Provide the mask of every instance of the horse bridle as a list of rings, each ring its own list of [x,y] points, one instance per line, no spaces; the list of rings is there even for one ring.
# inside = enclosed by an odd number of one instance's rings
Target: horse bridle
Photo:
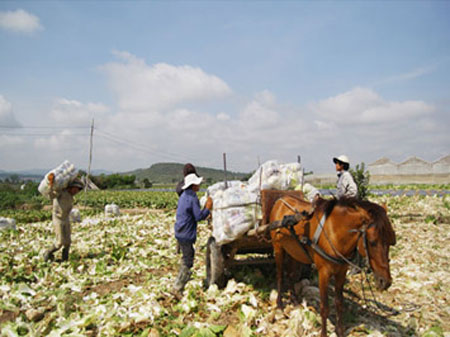
[[[359,234],[356,245],[356,252],[358,248],[358,243],[361,238],[363,239],[363,244],[364,250],[366,254],[365,259],[366,264],[371,272],[372,271],[373,271],[371,266],[370,263],[370,258],[368,246],[367,241],[367,230],[375,226],[375,223],[371,223],[368,225],[363,225],[363,228],[359,229],[352,229],[348,231],[351,232],[355,232],[359,233]],[[359,269],[362,269],[358,266],[355,266]]]

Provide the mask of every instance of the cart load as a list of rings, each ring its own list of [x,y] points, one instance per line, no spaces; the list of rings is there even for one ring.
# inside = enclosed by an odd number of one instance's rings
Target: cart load
[[[223,245],[234,241],[240,238],[251,229],[256,227],[260,224],[263,217],[261,207],[261,190],[278,190],[283,191],[290,190],[301,189],[303,185],[303,171],[299,163],[282,163],[275,160],[270,160],[261,165],[247,182],[236,181],[222,182],[213,185],[208,188],[207,193],[213,200],[214,207],[212,214],[212,234],[217,245]]]

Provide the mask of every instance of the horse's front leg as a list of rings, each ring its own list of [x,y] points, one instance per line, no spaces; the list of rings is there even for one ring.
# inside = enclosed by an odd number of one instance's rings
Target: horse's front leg
[[[346,279],[347,268],[343,268],[339,273],[335,275],[335,295],[336,317],[336,333],[338,337],[343,337],[344,335],[343,321],[342,320],[343,304],[344,300],[343,295],[343,290]]]
[[[330,278],[330,274],[326,267],[324,267],[319,269],[319,280],[320,302],[320,311],[322,322],[321,337],[327,337],[327,319],[329,314],[328,293],[327,291]]]
[[[280,244],[277,248],[275,244],[274,247],[274,252],[277,274],[276,272],[277,278],[277,288],[278,292],[277,299],[277,307],[279,308],[283,308],[282,298],[282,294],[283,272],[283,267],[284,251],[281,247],[281,245]]]

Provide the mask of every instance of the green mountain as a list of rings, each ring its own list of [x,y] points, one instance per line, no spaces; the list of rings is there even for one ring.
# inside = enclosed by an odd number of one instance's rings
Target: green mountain
[[[184,164],[174,163],[157,163],[146,169],[139,169],[132,171],[121,173],[123,175],[135,175],[137,180],[141,181],[146,178],[153,183],[177,183],[183,179],[183,170]],[[198,174],[203,177],[205,182],[212,183],[225,180],[224,171],[216,169],[201,167],[196,167]],[[249,178],[250,174],[248,173],[227,172],[227,180],[241,180]]]

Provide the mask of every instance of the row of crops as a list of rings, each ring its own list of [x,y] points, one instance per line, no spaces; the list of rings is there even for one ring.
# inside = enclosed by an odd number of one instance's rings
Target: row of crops
[[[135,190],[126,191],[124,190],[119,191],[109,190],[81,192],[75,198],[75,207],[79,208],[83,215],[91,215],[103,212],[105,205],[113,203],[118,205],[122,209],[145,208],[174,210],[177,205],[178,198],[172,187],[169,191]],[[19,191],[12,191],[0,190],[0,216],[13,218],[19,223],[27,223],[47,220],[51,219],[51,201],[38,194],[27,191],[23,192]],[[399,186],[389,185],[385,185],[382,190],[378,188],[378,192],[383,191],[398,190],[402,191],[407,190],[412,191],[416,190],[427,191],[441,191],[436,194],[446,194],[450,189],[450,185],[403,185]],[[412,196],[417,193],[411,193]]]
[[[97,209],[102,209],[107,204],[115,203],[122,208],[142,208],[165,209],[175,209],[177,205],[178,197],[176,193],[172,192],[135,191],[90,191],[87,193],[80,193],[76,198],[76,204]]]
[[[177,207],[178,196],[173,192],[135,191],[88,191],[87,193],[82,192],[75,196],[74,207],[79,208],[84,216],[96,214],[103,212],[105,205],[114,203],[122,209],[147,208],[156,209],[165,209],[172,210]],[[21,205],[16,208],[12,207],[5,207],[0,210],[0,216],[15,219],[17,223],[29,223],[48,220],[51,219],[51,201],[46,199],[41,196],[33,196],[28,202]]]

